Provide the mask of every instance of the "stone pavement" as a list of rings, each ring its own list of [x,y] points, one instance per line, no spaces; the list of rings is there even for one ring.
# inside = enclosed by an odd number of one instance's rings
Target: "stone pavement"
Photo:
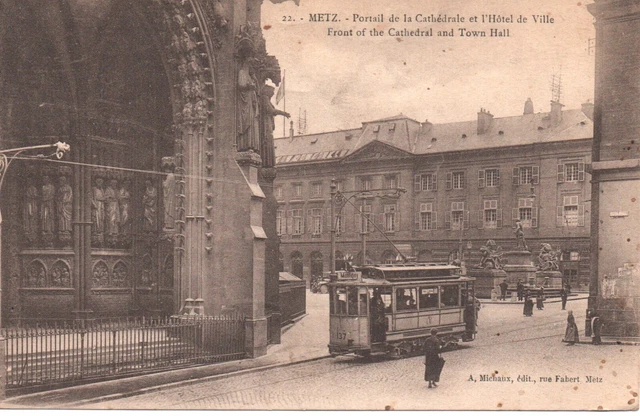
[[[329,356],[327,347],[329,328],[328,305],[328,295],[314,294],[307,291],[307,314],[295,324],[285,329],[280,344],[269,346],[267,355],[253,359],[247,359],[198,367],[193,367],[170,371],[83,385],[9,398],[0,403],[0,408],[55,408],[75,406],[143,394],[171,387],[183,386],[208,380],[218,379],[240,374],[249,373],[275,367],[315,360]]]

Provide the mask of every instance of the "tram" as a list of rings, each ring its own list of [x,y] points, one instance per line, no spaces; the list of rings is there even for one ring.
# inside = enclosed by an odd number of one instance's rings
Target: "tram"
[[[459,266],[442,264],[368,265],[353,273],[339,275],[337,280],[328,284],[330,297],[330,336],[329,351],[332,356],[354,353],[363,356],[382,354],[397,357],[409,356],[422,351],[424,342],[429,335],[432,328],[436,328],[440,337],[451,345],[456,345],[460,341],[471,341],[475,338],[477,313],[474,292],[474,278],[461,276]]]

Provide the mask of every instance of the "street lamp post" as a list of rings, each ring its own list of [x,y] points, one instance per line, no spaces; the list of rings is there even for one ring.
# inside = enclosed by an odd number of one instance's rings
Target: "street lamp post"
[[[336,229],[337,215],[340,215],[344,206],[351,204],[360,214],[367,224],[371,223],[396,250],[401,257],[406,261],[406,258],[399,250],[396,246],[376,224],[363,213],[364,207],[363,201],[363,210],[361,210],[351,202],[351,199],[365,194],[370,197],[387,196],[398,198],[402,194],[406,192],[405,188],[377,189],[345,192],[337,190],[336,179],[332,178],[330,187],[331,201],[331,230],[331,250],[330,257],[331,269],[330,278],[333,282],[337,277],[335,268],[336,238]],[[366,234],[363,227],[362,234],[362,265],[366,264]],[[340,206],[336,213],[336,203],[339,199]],[[352,194],[346,198],[345,194]]]
[[[2,189],[2,185],[7,171],[12,161],[21,153],[26,151],[48,149],[55,148],[55,152],[51,156],[55,156],[59,159],[61,159],[65,153],[70,151],[70,146],[63,142],[58,142],[54,144],[31,146],[0,150],[0,192]],[[2,215],[0,209],[0,328],[2,328],[2,240]],[[38,155],[33,158],[42,159],[48,156],[44,155]],[[10,157],[6,156],[11,153]]]

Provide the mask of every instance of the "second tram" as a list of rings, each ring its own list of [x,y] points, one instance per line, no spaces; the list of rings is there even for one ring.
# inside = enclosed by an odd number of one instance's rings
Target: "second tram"
[[[459,267],[452,265],[422,264],[405,265],[383,265],[361,267],[358,272],[339,276],[338,280],[328,284],[330,297],[330,336],[329,351],[332,356],[352,353],[364,356],[377,353],[400,357],[422,352],[423,344],[433,328],[437,328],[440,337],[454,346],[459,340],[472,341],[476,335],[477,303],[474,294],[474,278],[461,276]]]

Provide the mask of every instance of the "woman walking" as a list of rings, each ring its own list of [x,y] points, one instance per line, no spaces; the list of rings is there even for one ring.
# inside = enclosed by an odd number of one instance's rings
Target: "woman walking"
[[[563,342],[567,342],[569,346],[575,345],[576,342],[579,342],[579,338],[578,329],[572,311],[568,311],[567,325]]]
[[[529,317],[533,315],[533,301],[530,296],[529,292],[527,292],[524,297],[524,300],[523,315]]]
[[[437,335],[437,331],[434,327],[431,331],[431,335],[425,342],[425,373],[424,377],[425,381],[428,381],[428,388],[437,387],[436,382],[439,382],[440,375],[445,362],[440,356],[440,352],[442,348],[442,342]]]

